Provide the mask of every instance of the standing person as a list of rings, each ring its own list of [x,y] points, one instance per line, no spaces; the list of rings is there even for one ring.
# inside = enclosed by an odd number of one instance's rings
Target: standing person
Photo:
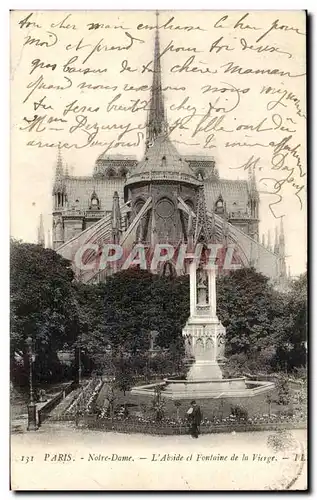
[[[197,404],[195,400],[193,400],[189,409],[187,412],[188,419],[190,428],[190,433],[193,438],[198,438],[199,433],[199,429],[202,418],[202,413],[200,408]]]

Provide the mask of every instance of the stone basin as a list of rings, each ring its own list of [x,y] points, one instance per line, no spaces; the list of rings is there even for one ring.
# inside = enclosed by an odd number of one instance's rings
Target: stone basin
[[[265,381],[249,381],[244,377],[239,378],[206,380],[177,380],[165,379],[164,382],[157,384],[151,384],[135,387],[131,390],[132,394],[141,395],[154,396],[156,387],[160,386],[162,397],[170,399],[203,399],[224,398],[247,397],[251,397],[261,393],[270,391],[274,389],[274,383]]]

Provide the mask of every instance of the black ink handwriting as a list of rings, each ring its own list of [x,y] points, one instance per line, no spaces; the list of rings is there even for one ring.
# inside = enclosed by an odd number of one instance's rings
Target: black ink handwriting
[[[158,27],[158,29],[166,29],[180,31],[186,31],[188,32],[197,30],[200,31],[206,31],[206,30],[198,26],[194,27],[195,26],[185,26],[173,25],[172,22],[176,18],[173,16],[166,22]],[[153,25],[145,25],[141,23],[137,26],[137,30],[155,30],[157,26]]]
[[[130,28],[122,26],[123,25],[110,25],[102,23],[101,23],[92,22],[87,24],[88,30],[107,29],[119,29],[126,30],[130,29]]]
[[[84,43],[84,37],[78,43],[74,45],[70,44],[66,45],[66,51],[75,49],[76,52],[80,50],[92,47],[92,49],[87,56],[83,59],[82,64],[85,64],[90,58],[93,54],[106,51],[117,51],[130,50],[135,42],[136,41],[140,43],[144,43],[144,40],[139,39],[132,36],[129,32],[125,31],[124,34],[128,37],[129,41],[127,45],[108,45],[104,43],[104,39],[102,37],[95,45]]]
[[[196,62],[195,61],[195,57],[194,55],[190,57],[182,64],[183,65],[179,64],[175,65],[170,68],[170,72],[175,73],[183,73],[183,72],[187,73],[189,72],[205,74],[206,73],[213,74],[217,73],[217,69],[212,69],[208,67],[204,66],[201,67],[197,66],[192,66],[192,63]],[[200,65],[205,65],[206,63],[202,61],[198,61]]]
[[[290,132],[293,133],[297,130],[287,128],[283,124],[284,122],[282,116],[276,113],[269,117],[266,117],[259,121],[256,125],[246,124],[241,124],[236,127],[236,131],[245,130],[250,130],[256,132],[263,132],[279,130],[286,132]],[[294,123],[292,119],[286,118],[286,120],[290,120]],[[270,124],[272,126],[266,126]]]
[[[232,51],[235,49],[233,48],[232,48],[227,44],[220,45],[220,41],[221,43],[224,37],[222,36],[216,40],[212,43],[210,47],[209,52],[213,52],[214,50],[217,54],[223,50],[228,51]]]
[[[53,109],[54,108],[50,105],[46,105],[44,102],[46,98],[46,96],[45,96],[38,101],[39,102],[34,102],[33,104],[35,112],[38,108],[43,108],[45,110]]]
[[[33,13],[30,13],[28,16],[20,21],[19,20],[20,29],[24,28],[41,28],[42,26],[30,20],[33,15]]]
[[[31,74],[36,70],[39,68],[44,69],[50,69],[53,71],[56,69],[57,65],[56,63],[47,63],[40,60],[42,59],[35,59],[31,62],[32,68],[29,74]]]
[[[235,73],[244,75],[247,74],[252,74],[256,75],[261,74],[287,76],[290,78],[294,78],[303,76],[307,73],[292,74],[288,71],[284,71],[278,68],[259,69],[249,68],[244,68],[240,66],[234,62],[230,62],[222,65],[221,64],[221,68],[226,68],[223,73],[229,73],[233,74]]]
[[[287,107],[287,104],[284,102],[289,100],[294,103],[297,110],[297,115],[306,119],[306,115],[302,111],[299,98],[294,94],[292,92],[285,89],[276,88],[269,86],[263,86],[260,94],[273,95],[277,94],[278,98],[275,100],[269,101],[266,108],[270,111],[277,106]]]
[[[287,55],[290,58],[292,58],[292,54],[289,52],[281,50],[279,47],[275,47],[268,45],[263,46],[263,45],[258,46],[250,45],[248,43],[246,39],[241,37],[240,42],[242,47],[242,51],[249,50],[254,51],[260,54],[263,52],[267,52],[274,53],[274,52]]]
[[[68,14],[63,20],[56,23],[52,23],[51,26],[53,28],[67,29],[76,30],[77,28],[75,24],[66,24],[66,23],[70,18],[72,15],[73,14]]]
[[[31,89],[30,93],[27,95],[23,102],[23,105],[35,91],[36,90],[66,90],[72,87],[72,80],[69,78],[65,76],[64,77],[65,82],[64,85],[54,85],[45,83],[43,75],[40,75],[36,81],[28,83],[26,87],[27,89]]]
[[[93,73],[98,74],[107,72],[109,70],[106,68],[85,68],[73,66],[74,63],[78,61],[78,56],[74,56],[66,62],[63,66],[63,72],[68,73],[81,73],[86,74]]]
[[[67,120],[60,118],[52,116],[44,115],[34,115],[33,118],[29,119],[25,117],[22,119],[28,124],[25,126],[20,127],[20,130],[29,132],[34,131],[38,133],[44,132],[48,127],[46,126],[55,123],[65,123],[68,121]]]
[[[58,38],[56,34],[52,32],[47,31],[46,33],[48,36],[48,40],[43,40],[39,38],[35,38],[30,35],[25,36],[25,41],[23,45],[23,46],[30,45],[34,45],[38,47],[43,47],[48,48],[52,47],[57,44],[58,40]]]
[[[82,106],[79,104],[77,99],[66,105],[63,112],[63,116],[67,116],[66,115],[71,112],[76,114],[89,112],[94,113],[98,112],[100,110],[100,106],[95,107],[87,106]]]
[[[305,35],[305,33],[299,31],[299,29],[291,26],[281,24],[280,26],[279,21],[280,23],[279,19],[277,19],[273,21],[271,25],[266,32],[257,39],[256,42],[257,43],[263,39],[265,37],[272,31],[277,30],[287,32],[292,31],[300,35]]]

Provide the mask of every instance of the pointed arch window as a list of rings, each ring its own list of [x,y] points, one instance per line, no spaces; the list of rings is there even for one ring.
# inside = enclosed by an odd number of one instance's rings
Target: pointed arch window
[[[170,259],[169,261],[163,263],[163,264],[160,268],[160,273],[162,276],[171,277],[176,277],[177,275],[177,274],[174,262],[173,263]]]
[[[100,202],[98,197],[95,191],[94,190],[91,196],[90,205],[89,209],[90,208],[92,210],[100,210]]]
[[[116,173],[115,169],[113,167],[109,167],[106,172],[107,179],[108,178],[110,178],[115,177]]]
[[[224,201],[222,197],[222,195],[220,195],[217,200],[215,204],[215,212],[218,213],[224,213]]]
[[[205,174],[204,170],[202,169],[198,169],[196,172],[196,176],[198,180],[204,180]]]
[[[60,188],[62,189],[58,189],[55,193],[55,204],[56,208],[64,208],[67,202],[67,196],[65,191],[64,188]]]
[[[121,177],[126,178],[128,172],[127,168],[123,166],[123,168],[122,166],[119,172]]]

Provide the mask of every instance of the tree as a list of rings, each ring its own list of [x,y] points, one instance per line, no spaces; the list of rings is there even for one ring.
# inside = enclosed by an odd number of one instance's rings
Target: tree
[[[66,343],[74,343],[78,322],[78,311],[72,283],[74,277],[69,262],[52,250],[43,248],[38,245],[11,240],[10,266],[11,328],[11,364],[14,369],[16,365],[16,357],[21,356],[24,360],[25,376],[15,372],[21,384],[27,382],[28,360],[26,342],[27,336],[32,338],[35,357],[34,372],[36,379],[44,381],[50,381],[58,375],[60,367],[56,352]]]
[[[134,380],[133,377],[131,365],[131,361],[128,360],[122,357],[115,363],[115,379],[116,385],[119,390],[123,391],[125,397],[126,391],[130,390],[133,385]]]
[[[291,288],[289,292],[285,297],[285,309],[283,331],[278,340],[275,360],[275,364],[283,369],[292,370],[298,367],[306,366],[307,358],[306,346],[307,338],[307,273],[304,273],[292,282]]]
[[[228,275],[221,276],[218,280],[217,286],[218,300],[218,315],[226,329],[226,349],[228,354],[234,354],[243,353],[247,355],[255,351],[260,351],[270,346],[276,341],[277,334],[276,327],[279,320],[282,329],[284,318],[283,298],[278,293],[274,291],[266,276],[256,272],[253,268],[245,268],[232,272]]]
[[[140,358],[140,354],[147,352],[149,348],[149,335],[151,331],[158,331],[156,342],[158,346],[170,348],[171,344],[176,345],[178,352],[174,355],[175,361],[179,365],[183,347],[181,332],[189,314],[189,296],[188,279],[161,277],[148,272],[134,269],[130,269],[115,274],[107,279],[106,283],[95,286],[87,285],[77,285],[77,290],[81,313],[80,314],[81,343],[92,357],[96,357],[97,353],[104,352],[110,344],[113,357],[119,357],[124,353],[132,353],[135,359]]]
[[[79,328],[76,344],[80,350],[91,362],[90,369],[100,371],[107,371],[109,367],[109,363],[112,356],[111,354],[110,343],[107,333],[107,311],[105,307],[106,297],[106,284],[93,285],[77,282],[73,284],[78,306]]]

